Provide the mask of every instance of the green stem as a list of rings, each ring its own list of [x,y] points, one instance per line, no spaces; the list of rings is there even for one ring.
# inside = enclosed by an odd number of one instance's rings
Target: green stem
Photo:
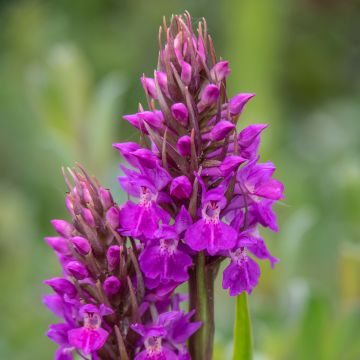
[[[252,338],[252,334],[250,314],[248,304],[248,299],[247,294],[245,291],[236,297],[236,309],[234,329],[234,335],[233,339],[234,343],[233,360],[252,360],[253,356],[252,349],[253,345]]]
[[[214,267],[212,266],[207,266],[206,271],[206,283],[207,309],[207,314],[205,332],[205,337],[206,341],[205,346],[205,359],[212,359],[213,355],[214,332],[215,328],[214,313],[214,283],[219,265]]]
[[[205,265],[205,256],[204,252],[200,252],[197,257],[194,272],[190,275],[189,286],[190,300],[189,298],[190,310],[194,308],[194,304],[196,311],[196,320],[202,322],[202,326],[191,338],[189,342],[189,346],[192,360],[196,360],[211,359],[211,358],[206,357],[205,353],[208,348],[207,341],[210,336],[212,326],[208,319],[208,300],[207,279]]]

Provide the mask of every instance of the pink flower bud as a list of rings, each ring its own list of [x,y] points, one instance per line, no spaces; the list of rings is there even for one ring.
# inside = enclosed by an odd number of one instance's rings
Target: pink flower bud
[[[69,298],[73,298],[77,295],[77,291],[74,285],[69,280],[62,278],[56,277],[44,281],[44,285],[45,284],[49,286],[57,293],[62,296],[66,294]]]
[[[121,286],[121,282],[117,277],[113,276],[110,276],[105,279],[103,286],[104,291],[107,296],[111,296],[117,294],[119,291]]]
[[[180,137],[177,143],[177,148],[179,152],[182,156],[187,156],[191,155],[191,139],[189,136],[185,135],[185,136]]]
[[[142,78],[141,76],[141,82],[144,89],[151,98],[156,99],[157,99],[157,95],[155,83],[154,79],[150,78],[146,78],[144,75]]]
[[[106,219],[110,227],[115,230],[118,229],[119,225],[120,225],[119,220],[119,209],[116,207],[112,207],[107,211],[106,215]]]
[[[212,129],[209,134],[204,137],[208,138],[213,141],[218,141],[222,140],[235,128],[235,124],[231,122],[224,120],[222,120],[216,124]]]
[[[71,216],[75,216],[74,207],[69,194],[67,194],[65,200],[65,204],[68,211]]]
[[[211,70],[211,75],[214,81],[221,81],[225,79],[230,73],[231,71],[229,67],[229,62],[227,61],[221,61],[214,65],[214,66]]]
[[[92,199],[86,183],[81,183],[82,193],[82,199],[85,203],[89,203],[92,202]]]
[[[61,237],[45,237],[44,239],[49,246],[58,253],[65,255],[69,255],[70,253],[68,242],[69,241],[65,238]]]
[[[229,103],[229,107],[231,115],[239,115],[242,111],[247,102],[253,97],[256,95],[252,93],[240,93],[232,98]]]
[[[245,128],[239,133],[238,138],[238,142],[240,147],[249,147],[256,138],[264,129],[268,127],[268,125],[266,124],[255,124],[249,126]]]
[[[84,256],[90,253],[91,249],[91,246],[88,240],[83,237],[77,236],[70,238],[70,241],[73,245],[75,249],[79,254]]]
[[[158,158],[151,150],[145,148],[141,148],[137,150],[136,150],[131,153],[138,161],[142,166],[152,169],[153,168],[159,163],[159,159]]]
[[[57,220],[55,219],[51,221],[51,223],[57,233],[62,236],[66,238],[72,237],[71,236],[74,229],[73,226],[64,220]]]
[[[202,92],[200,101],[198,104],[198,111],[201,112],[207,107],[208,107],[214,104],[218,99],[220,94],[220,90],[218,86],[213,84],[208,84]]]
[[[185,127],[188,125],[188,110],[186,106],[182,103],[176,103],[171,106],[171,111],[174,118],[178,121]]]
[[[156,71],[155,73],[156,79],[161,90],[165,95],[169,97],[168,85],[166,73],[161,71]]]
[[[182,82],[186,85],[189,85],[191,81],[192,75],[192,68],[190,64],[184,61],[182,61],[181,64],[181,78]]]
[[[102,187],[99,187],[99,195],[101,203],[105,210],[106,210],[112,206],[113,205],[113,201],[112,196],[109,190]]]
[[[181,199],[185,198],[189,198],[192,192],[192,185],[188,178],[185,176],[180,176],[173,179],[170,188],[170,194],[176,198]]]
[[[116,245],[112,245],[114,246],[110,246],[107,252],[106,256],[107,258],[109,271],[112,271],[119,265],[120,261],[120,246]]]
[[[74,278],[78,280],[82,280],[88,277],[89,275],[89,273],[87,269],[84,265],[77,261],[70,261],[66,266],[65,268]]]
[[[90,210],[86,208],[82,208],[81,212],[84,220],[90,227],[94,227],[96,226],[94,218]]]

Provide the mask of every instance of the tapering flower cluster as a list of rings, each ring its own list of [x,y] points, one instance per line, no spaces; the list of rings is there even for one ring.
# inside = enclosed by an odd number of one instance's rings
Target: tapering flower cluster
[[[66,178],[69,190],[65,201],[73,223],[53,219],[53,225],[59,236],[45,239],[57,254],[63,269],[63,277],[45,281],[56,293],[44,298],[46,306],[65,321],[50,326],[49,337],[60,345],[55,359],[72,359],[75,351],[84,358],[101,359],[190,359],[186,344],[187,339],[198,330],[202,323],[191,321],[194,310],[186,314],[178,307],[184,296],[174,293],[177,287],[188,280],[197,258],[201,255],[205,258],[204,266],[217,266],[226,258],[230,261],[223,273],[223,288],[236,295],[244,291],[250,293],[258,283],[260,268],[254,258],[269,260],[272,266],[279,260],[270,254],[259,232],[260,225],[277,232],[276,218],[272,208],[275,202],[283,198],[283,185],[272,177],[276,167],[270,162],[260,163],[258,152],[261,132],[268,126],[264,124],[251,125],[237,132],[238,121],[244,107],[255,94],[241,93],[229,99],[226,92],[226,80],[230,73],[229,62],[217,59],[211,38],[207,33],[205,20],[201,21],[195,36],[190,15],[186,12],[184,16],[174,16],[169,26],[164,22],[159,35],[160,50],[157,70],[152,78],[144,76],[140,79],[146,95],[148,110],[140,105],[137,113],[123,117],[139,131],[140,144],[133,142],[113,144],[127,162],[128,166],[121,165],[122,174],[118,182],[132,199],[120,206],[115,204],[109,192],[88,176],[83,169],[70,171],[74,185]]]
[[[140,105],[137,113],[124,116],[125,120],[139,130],[142,145],[132,142],[113,144],[132,168],[121,167],[124,175],[118,179],[122,187],[130,196],[140,199],[136,202],[129,201],[119,210],[120,234],[137,238],[144,249],[139,259],[146,286],[152,288],[161,284],[175,287],[189,278],[188,269],[198,252],[205,252],[207,264],[228,258],[230,262],[223,275],[223,286],[233,296],[245,291],[250,293],[259,280],[260,268],[250,255],[260,259],[268,259],[272,266],[279,260],[271,256],[258,230],[259,225],[277,231],[276,219],[272,209],[273,203],[283,197],[283,185],[272,177],[276,167],[270,162],[260,163],[258,152],[261,132],[266,128],[267,124],[258,124],[245,127],[237,134],[237,124],[244,107],[254,94],[240,93],[228,100],[225,81],[230,73],[229,62],[222,60],[217,61],[211,38],[207,34],[205,21],[199,23],[197,37],[194,33],[190,16],[186,13],[184,17],[178,16],[173,17],[170,26],[164,25],[160,32],[160,49],[158,65],[153,78],[142,76],[141,81],[147,97],[148,111]],[[164,47],[161,40],[164,31],[166,39]]]
[[[192,313],[186,314],[179,309],[179,302],[184,299],[172,293],[173,287],[163,286],[154,287],[150,290],[145,288],[142,272],[139,267],[139,256],[142,248],[134,242],[133,238],[125,238],[118,233],[120,208],[114,203],[111,193],[89,177],[82,167],[68,171],[72,178],[72,182],[65,176],[69,191],[66,197],[66,206],[72,218],[72,223],[62,220],[53,220],[52,224],[58,236],[44,238],[57,255],[63,271],[63,276],[49,279],[43,282],[54,290],[55,294],[44,296],[44,303],[62,322],[51,325],[47,335],[60,346],[55,355],[56,360],[72,360],[76,352],[84,358],[99,359],[132,359],[136,356],[141,359],[141,354],[152,353],[154,359],[161,359],[162,354],[172,354],[176,358],[181,355],[185,359],[187,355],[185,340],[200,327],[200,323],[190,321]]]

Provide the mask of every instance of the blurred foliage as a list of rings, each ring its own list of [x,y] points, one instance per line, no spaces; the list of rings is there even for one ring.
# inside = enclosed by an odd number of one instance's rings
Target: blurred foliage
[[[253,321],[256,360],[264,360],[355,360],[360,358],[360,101],[360,4],[358,0],[279,0],[274,2],[257,0],[155,0],[113,0],[61,1],[21,0],[0,2],[0,77],[1,81],[0,94],[0,272],[0,358],[16,360],[50,359],[55,346],[43,335],[52,316],[42,307],[41,296],[46,290],[41,281],[58,273],[56,259],[42,241],[43,236],[52,233],[48,220],[65,216],[63,197],[65,189],[59,167],[80,161],[104,183],[112,188],[117,198],[124,198],[116,183],[118,157],[111,148],[111,142],[136,139],[128,126],[120,120],[122,114],[136,111],[138,101],[144,101],[139,79],[143,72],[151,75],[157,59],[157,30],[163,16],[189,9],[195,19],[206,16],[219,55],[230,60],[233,74],[228,83],[230,91],[256,92],[257,96],[244,113],[243,122],[267,122],[271,125],[263,137],[262,160],[274,160],[278,167],[278,176],[286,185],[286,200],[277,208],[281,229],[279,234],[263,233],[272,251],[281,261],[273,272],[265,262],[259,286],[249,298]],[[234,300],[223,291],[219,281],[216,302],[217,327],[215,359],[231,358]]]

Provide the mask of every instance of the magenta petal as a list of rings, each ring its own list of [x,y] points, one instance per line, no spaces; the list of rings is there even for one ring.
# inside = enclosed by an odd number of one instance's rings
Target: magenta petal
[[[163,261],[158,247],[154,246],[149,246],[144,249],[141,254],[139,258],[140,267],[143,272],[146,276],[147,277],[151,279],[156,279],[161,274],[163,265]]]
[[[229,156],[227,156],[221,164],[220,166],[220,170],[222,174],[223,177],[226,177],[231,173],[237,169],[240,165],[246,161],[247,160],[241,157],[242,156],[231,155]]]
[[[102,348],[108,336],[108,332],[102,328],[94,329],[90,329],[84,327],[80,328],[73,329],[68,332],[69,343],[73,346],[83,351],[85,355],[87,355]]]
[[[206,222],[203,218],[188,228],[185,234],[185,241],[193,250],[200,251],[206,249],[210,255],[214,255],[222,250],[227,250],[232,248],[235,246],[237,238],[237,232],[230,226],[222,222],[221,221],[217,223],[211,222]]]
[[[279,181],[275,179],[273,179],[261,184],[262,185],[256,187],[254,193],[258,196],[274,200],[278,200],[283,198],[283,194],[284,188],[283,184]]]
[[[175,220],[175,225],[174,223],[177,232],[179,235],[189,227],[192,223],[192,219],[189,213],[184,206],[182,206]]]
[[[273,268],[275,264],[279,262],[280,260],[271,255],[263,239],[259,237],[260,238],[256,238],[256,242],[253,244],[247,247],[248,250],[259,259],[268,259],[270,263],[272,268]]]

